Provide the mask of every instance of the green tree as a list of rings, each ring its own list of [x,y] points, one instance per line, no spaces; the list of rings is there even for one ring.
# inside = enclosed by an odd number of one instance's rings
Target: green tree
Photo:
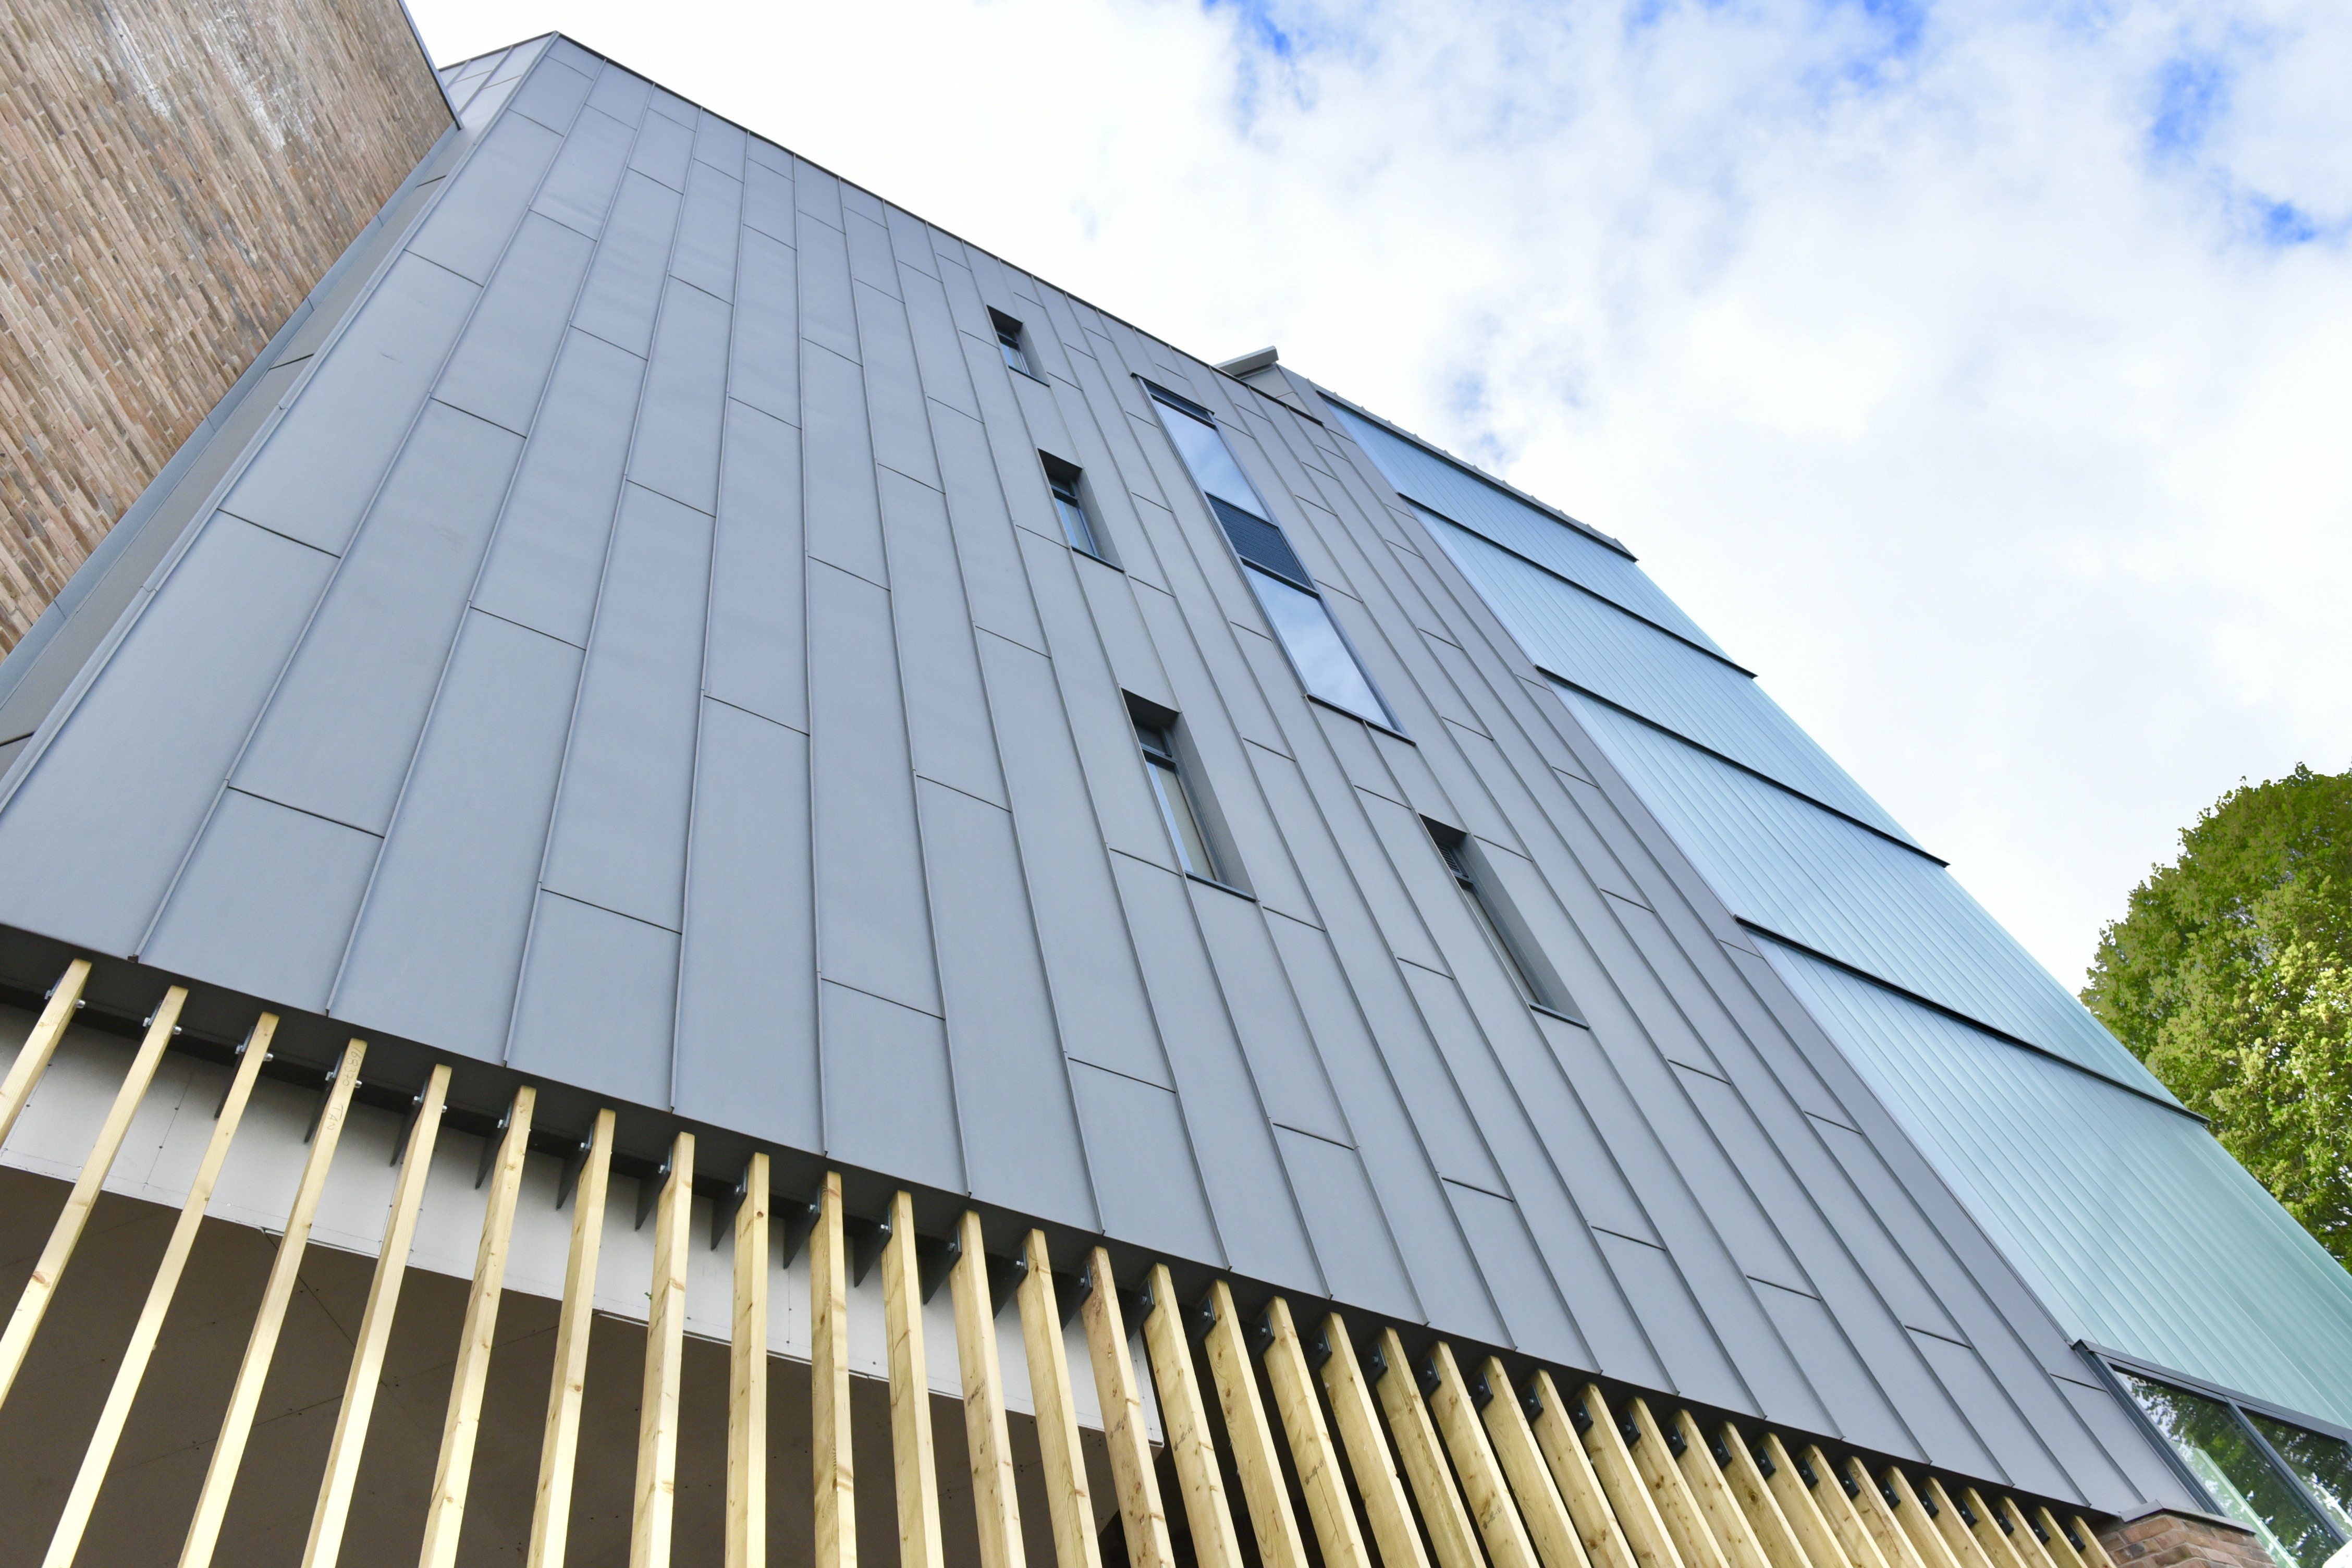
[[[2180,833],[2181,853],[2174,865],[2158,867],[2130,896],[2125,916],[2105,927],[2081,999],[2188,1106],[2207,1117],[2222,1142],[2338,1260],[2352,1268],[2352,774],[2317,774],[2300,764],[2290,777],[2233,789]]]

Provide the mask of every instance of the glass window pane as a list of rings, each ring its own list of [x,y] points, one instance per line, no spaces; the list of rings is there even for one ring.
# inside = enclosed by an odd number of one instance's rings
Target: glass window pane
[[[1091,554],[1099,554],[1088,519],[1075,494],[1059,482],[1053,486],[1054,500],[1069,543]]]
[[[1257,517],[1265,517],[1265,508],[1235,462],[1216,429],[1155,399],[1153,405],[1192,477],[1205,492],[1234,504]]]
[[[2227,1405],[2219,1401],[2126,1373],[2125,1384],[2226,1512],[2253,1530],[2280,1568],[2320,1568],[2338,1545],[2330,1531],[2296,1493],[2291,1483],[2262,1455]]]
[[[1263,572],[1248,569],[1244,574],[1297,670],[1307,689],[1318,698],[1383,725],[1392,723],[1319,598]]]
[[[1217,869],[1180,774],[1173,762],[1147,751],[1148,769],[1163,814],[1185,871],[1218,880]]]
[[[2273,1417],[2249,1412],[2250,1420],[2318,1500],[2341,1532],[2352,1538],[2352,1447],[2340,1439],[2286,1423]]]

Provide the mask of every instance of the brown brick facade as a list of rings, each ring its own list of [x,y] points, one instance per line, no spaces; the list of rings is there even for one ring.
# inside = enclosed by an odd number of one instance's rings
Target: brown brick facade
[[[2234,1522],[2208,1516],[2157,1511],[2115,1524],[2101,1532],[2100,1541],[2116,1568],[2276,1568],[2252,1531]]]
[[[397,0],[16,0],[0,12],[0,651],[9,649],[450,122],[445,103]]]

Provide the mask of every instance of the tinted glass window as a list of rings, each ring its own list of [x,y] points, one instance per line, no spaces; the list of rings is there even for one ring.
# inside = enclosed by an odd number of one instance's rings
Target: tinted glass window
[[[1265,508],[1231,455],[1217,429],[1154,398],[1154,408],[1195,480],[1207,494],[1229,502],[1257,517],[1264,518]]]
[[[1004,363],[1011,368],[1025,374],[1034,374],[1023,344],[1022,323],[993,310],[990,311]]]
[[[1493,948],[1525,1000],[1540,1005],[1546,1000],[1499,921],[1484,890],[1458,844],[1440,846],[1441,852],[1475,921]]]
[[[1220,870],[1190,795],[1178,759],[1166,731],[1156,727],[1139,723],[1137,731],[1150,782],[1183,869],[1196,876],[1221,881]]]
[[[2260,1414],[2249,1412],[2249,1419],[2331,1517],[2337,1529],[2352,1539],[2352,1444]]]
[[[2262,1453],[2229,1406],[2216,1400],[2137,1376],[2125,1374],[2126,1385],[2224,1511],[2253,1530],[2280,1568],[2320,1568],[2338,1545],[2334,1534]]]
[[[1065,476],[1049,476],[1049,487],[1068,542],[1075,547],[1092,554],[1099,555],[1091,523],[1086,513],[1075,479]]]
[[[1244,574],[1310,694],[1384,726],[1392,723],[1319,598],[1263,571],[1248,570]]]
[[[1281,531],[1262,520],[1213,497],[1210,503],[1236,553],[1244,561],[1284,577],[1302,587],[1312,587],[1311,580]]]

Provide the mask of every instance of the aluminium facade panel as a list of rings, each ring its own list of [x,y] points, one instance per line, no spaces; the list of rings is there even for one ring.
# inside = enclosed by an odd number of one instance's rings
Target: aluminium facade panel
[[[1900,1141],[1813,1066],[1777,971],[1737,964],[1733,917],[1654,852],[1610,754],[1547,689],[1495,612],[1352,440],[568,44],[488,72],[438,245],[478,279],[410,252],[386,263],[222,484],[262,519],[215,514],[0,782],[0,847],[31,869],[0,887],[0,923],[130,960],[152,939],[192,978],[870,1175],[1364,1310],[1637,1388],[2112,1508],[2145,1496],[2051,1378],[2066,1342],[2021,1285],[1993,1294],[1969,1276],[2002,1267],[1907,1146],[1874,1162],[1828,1140]],[[1308,700],[1138,378],[1206,402],[1320,581],[1406,732],[1382,731]],[[1528,1010],[1468,919],[1421,816],[1479,835],[1583,1021]],[[1231,889],[1181,874],[1137,752],[1129,697],[1176,711],[1197,784],[1239,861]],[[244,742],[274,689],[362,737],[316,776],[361,780],[318,845],[328,794],[225,796],[241,753],[294,781],[320,760]],[[450,466],[473,531],[402,554],[401,467],[443,450],[450,419],[483,426],[481,459]],[[372,579],[414,616],[299,676],[378,552],[414,566]],[[1117,566],[1075,556],[1055,523],[1038,449],[1084,466]],[[1020,318],[1038,343],[1034,379],[1003,365],[987,310]],[[225,858],[288,894],[263,910],[216,891]],[[374,342],[409,356],[372,378],[341,374]],[[223,911],[209,948],[177,911]]]

